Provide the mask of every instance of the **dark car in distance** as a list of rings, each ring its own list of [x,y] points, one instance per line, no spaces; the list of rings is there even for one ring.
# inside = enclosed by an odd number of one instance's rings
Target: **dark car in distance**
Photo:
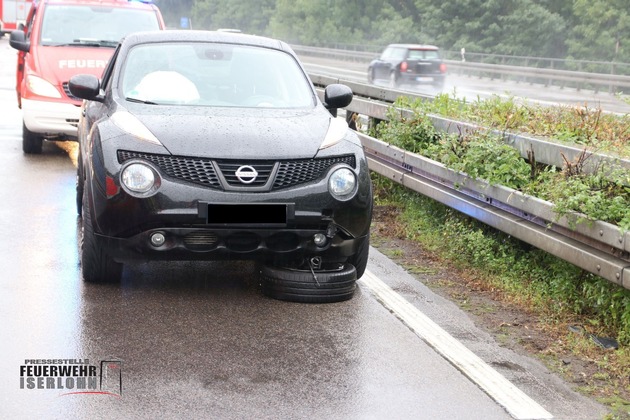
[[[385,48],[380,57],[372,61],[368,68],[368,82],[372,84],[386,84],[390,87],[395,88],[406,86],[429,85],[441,90],[444,86],[447,72],[446,64],[442,60],[438,47],[432,45],[410,44],[391,44]]]
[[[158,31],[131,34],[122,40],[101,78],[81,74],[70,79],[70,92],[85,100],[78,129],[80,146],[77,174],[77,207],[81,220],[81,263],[84,282],[120,281],[123,263],[138,260],[208,260],[243,259],[259,261],[263,293],[274,298],[305,302],[333,302],[351,298],[367,263],[373,194],[366,159],[359,139],[342,118],[333,117],[337,109],[349,105],[353,94],[347,86],[335,84],[326,87],[322,102],[296,56],[286,43],[268,38],[223,32],[195,31]]]

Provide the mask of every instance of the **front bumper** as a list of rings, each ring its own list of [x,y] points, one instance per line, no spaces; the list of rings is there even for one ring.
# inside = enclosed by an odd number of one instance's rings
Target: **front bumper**
[[[443,84],[446,76],[443,74],[431,74],[405,73],[401,73],[399,77],[399,83],[404,84],[408,84],[412,85],[417,84],[431,84],[436,85]]]
[[[125,262],[137,260],[230,260],[238,259],[255,260],[277,263],[287,263],[300,260],[306,257],[321,256],[325,262],[343,262],[357,253],[361,243],[367,239],[367,235],[361,237],[353,238],[338,232],[322,246],[315,245],[313,238],[316,233],[326,234],[326,229],[282,229],[278,230],[258,229],[215,229],[198,227],[200,228],[162,228],[149,230],[128,238],[115,238],[98,235],[110,255],[119,262]],[[165,242],[158,246],[152,244],[151,237],[156,234],[164,235]]]
[[[372,191],[366,159],[357,157],[355,171],[358,181],[358,187],[353,198],[347,201],[337,201],[328,190],[328,176],[339,164],[333,164],[323,176],[313,181],[286,188],[263,191],[241,191],[213,189],[162,174],[158,191],[150,197],[138,198],[130,195],[118,184],[119,172],[92,179],[90,186],[95,232],[108,253],[118,261],[163,259],[168,260],[196,260],[251,259],[277,262],[298,260],[303,257],[320,256],[327,262],[343,262],[355,254],[368,235],[372,211]],[[316,233],[327,237],[325,244],[316,245],[314,239]],[[157,245],[150,239],[155,234],[162,234],[165,240]],[[104,178],[109,179],[103,183],[97,181]]]
[[[41,134],[47,137],[67,137],[76,138],[81,108],[70,103],[36,100],[22,98],[21,102],[22,106],[24,123],[28,130],[32,132]]]

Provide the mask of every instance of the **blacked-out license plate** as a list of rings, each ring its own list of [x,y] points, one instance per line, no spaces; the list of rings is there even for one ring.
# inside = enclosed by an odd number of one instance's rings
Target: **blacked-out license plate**
[[[199,210],[199,217],[206,217],[206,224],[236,224],[240,225],[261,224],[287,224],[287,211],[288,209],[286,204],[214,204],[200,203]]]

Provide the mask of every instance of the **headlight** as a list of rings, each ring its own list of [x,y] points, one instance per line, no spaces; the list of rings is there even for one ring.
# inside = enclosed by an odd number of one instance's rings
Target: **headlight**
[[[333,171],[329,178],[328,185],[329,192],[337,199],[343,201],[351,199],[356,191],[357,179],[353,171],[346,167],[342,167]]]
[[[49,82],[39,77],[31,75],[27,75],[26,80],[27,85],[29,90],[35,94],[41,96],[55,98],[61,98],[61,94],[55,86]]]
[[[132,163],[123,169],[121,176],[122,185],[127,189],[130,194],[135,195],[145,196],[159,187],[159,179],[156,178],[156,174],[153,169],[146,165],[141,163]]]

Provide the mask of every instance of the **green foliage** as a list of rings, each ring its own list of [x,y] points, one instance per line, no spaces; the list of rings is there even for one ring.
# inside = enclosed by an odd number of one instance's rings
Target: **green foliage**
[[[622,345],[630,345],[630,291],[598,277],[552,255],[528,245],[429,198],[413,192],[381,176],[373,174],[376,203],[397,206],[403,210],[401,217],[407,238],[421,242],[424,247],[438,253],[454,263],[479,270],[490,284],[520,300],[527,302],[552,318],[575,314],[589,318],[600,334],[616,337]]]
[[[627,41],[630,37],[630,17],[627,0],[574,0],[573,13],[577,18],[576,24],[570,32],[566,42],[568,47],[568,55],[577,59],[624,62],[630,62],[630,49]]]
[[[555,204],[554,210],[559,217],[574,213],[584,214],[590,220],[601,220],[616,224],[624,231],[630,230],[630,175],[630,171],[619,168],[612,170],[600,170],[593,174],[580,173],[569,176],[564,173],[558,173],[553,182],[549,183],[544,189],[539,189],[539,195]]]
[[[192,11],[194,28],[199,29],[214,30],[222,28],[229,28],[238,29],[244,32],[259,35],[269,35],[269,21],[276,9],[276,0],[195,0]]]
[[[457,103],[448,95],[439,95],[434,102],[422,101],[411,102],[407,99],[399,99],[389,112],[389,121],[379,124],[373,134],[381,140],[440,162],[451,169],[462,172],[473,178],[523,191],[554,203],[557,217],[578,213],[586,216],[587,220],[600,220],[616,224],[623,230],[630,230],[630,171],[611,164],[600,165],[593,173],[585,173],[584,168],[590,156],[586,151],[575,162],[567,162],[564,170],[536,165],[523,159],[517,150],[503,142],[501,138],[481,130],[458,135],[439,132],[435,129],[428,114],[439,114],[457,118],[467,118],[481,125],[504,130],[525,129],[538,132],[537,123],[543,125],[541,132],[563,135],[595,147],[613,144],[614,139],[621,139],[630,126],[629,118],[604,115],[599,109],[577,108],[538,108],[516,103],[513,98],[503,99],[496,97],[472,103]],[[401,108],[414,109],[413,117],[406,117]],[[628,145],[624,142],[621,151],[625,151]]]
[[[167,26],[171,28],[180,28],[180,19],[183,17],[191,18],[192,8],[194,0],[154,0],[155,4],[159,7]]]
[[[630,38],[630,22],[626,0],[454,0],[446,2],[437,2],[430,0],[236,0],[156,0],[166,18],[168,26],[179,26],[179,16],[190,16],[186,11],[191,11],[193,26],[198,29],[237,28],[250,33],[274,36],[292,43],[318,46],[340,44],[372,45],[380,48],[389,43],[404,42],[437,44],[445,50],[458,50],[463,47],[469,52],[523,56],[569,58],[624,62],[630,62],[630,51],[625,41]]]
[[[484,180],[493,185],[501,185],[519,190],[525,187],[530,181],[531,168],[529,164],[521,158],[519,152],[511,146],[505,144],[495,136],[480,133],[476,136],[467,138],[460,142],[460,155],[451,156],[446,163],[451,169],[463,172],[474,178]]]

